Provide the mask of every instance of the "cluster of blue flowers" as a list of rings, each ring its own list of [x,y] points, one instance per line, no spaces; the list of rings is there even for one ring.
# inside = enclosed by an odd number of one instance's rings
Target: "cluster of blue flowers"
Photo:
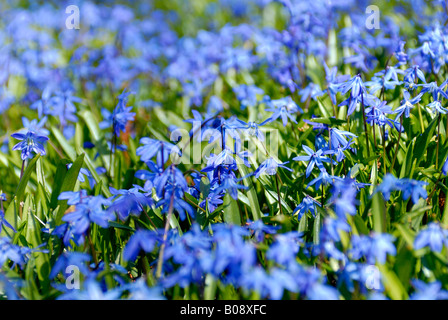
[[[209,1],[193,7],[191,1],[171,0],[162,9],[156,1],[136,1],[128,5],[79,1],[81,29],[67,29],[65,7],[58,3],[31,3],[24,9],[18,1],[0,2],[0,113],[5,120],[0,127],[0,174],[5,176],[0,189],[0,299],[176,299],[180,298],[301,299],[447,299],[448,210],[446,204],[448,157],[446,134],[448,123],[448,31],[444,1],[393,1],[381,8],[381,29],[368,29],[365,24],[368,1],[282,0]],[[402,13],[410,16],[410,30],[402,27]],[[200,163],[184,161],[187,157],[199,158]],[[77,272],[75,284],[69,272]]]

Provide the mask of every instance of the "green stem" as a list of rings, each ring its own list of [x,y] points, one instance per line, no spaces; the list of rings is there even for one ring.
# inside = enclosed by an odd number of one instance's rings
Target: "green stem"
[[[397,157],[399,146],[401,136],[401,132],[402,132],[400,129],[398,139],[396,146],[394,157],[391,165],[391,169],[395,168],[394,167],[395,162]],[[403,120],[403,113],[400,118],[400,125],[402,128]]]
[[[275,177],[276,177],[276,183],[278,198],[279,207],[280,215],[282,215],[282,207],[281,202],[280,191],[278,177],[278,172]]]
[[[369,140],[367,127],[365,111],[364,102],[362,93],[361,92],[362,106],[363,118],[365,134],[366,136],[366,142],[367,154],[368,158],[370,157]]]
[[[382,136],[383,153],[383,160],[384,164],[383,165],[384,170],[384,174],[385,176],[387,172],[386,163],[386,155],[385,138],[385,128],[383,127],[381,128]]]

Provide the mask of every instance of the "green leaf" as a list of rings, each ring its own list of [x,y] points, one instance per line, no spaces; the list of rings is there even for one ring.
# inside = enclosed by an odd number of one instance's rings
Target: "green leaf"
[[[381,273],[385,290],[388,294],[393,300],[405,300],[409,297],[403,285],[395,273],[395,272],[389,269],[384,265],[379,265],[378,267]]]
[[[329,117],[325,118],[322,117],[318,118],[312,118],[310,121],[318,123],[321,123],[329,125],[333,127],[335,126],[339,126],[347,123],[347,121],[345,120],[337,119],[333,117]]]
[[[380,193],[378,192],[374,194],[373,198],[372,209],[373,223],[373,227],[374,231],[378,233],[382,233],[386,232],[387,227],[386,210],[384,201]]]
[[[258,198],[253,184],[250,177],[246,177],[248,178],[243,179],[243,184],[249,188],[246,191],[247,197],[249,201],[251,210],[252,211],[253,221],[258,220],[262,218],[262,213],[260,209]],[[239,163],[238,165],[238,169],[242,177],[245,177],[249,175],[247,168],[244,164]]]
[[[419,136],[417,137],[415,145],[413,158],[418,160],[417,161],[416,166],[419,166],[418,165],[423,158],[423,156],[427,149],[428,145],[430,141],[433,136],[434,131],[436,127],[437,121],[437,117],[435,117],[430,123],[423,133]]]
[[[84,161],[85,154],[81,154],[74,162],[70,169],[66,172],[63,183],[60,189],[60,192],[73,191],[77,181],[79,173]],[[64,214],[68,207],[67,200],[61,200],[57,203],[59,203],[59,209],[55,218],[56,222],[56,225],[59,225]]]
[[[20,205],[20,202],[22,202],[24,198],[26,187],[31,176],[35,169],[37,160],[41,157],[38,153],[28,164],[27,167],[24,172],[17,189],[16,193],[17,205]]]
[[[51,127],[51,130],[56,139],[61,146],[63,150],[70,159],[72,161],[74,161],[76,158],[76,152],[74,148],[70,145],[63,135],[55,126]]]
[[[226,193],[224,197],[223,208],[224,206],[223,212],[224,210],[224,221],[230,224],[241,225],[241,219],[238,205],[236,201],[231,197],[229,193]]]

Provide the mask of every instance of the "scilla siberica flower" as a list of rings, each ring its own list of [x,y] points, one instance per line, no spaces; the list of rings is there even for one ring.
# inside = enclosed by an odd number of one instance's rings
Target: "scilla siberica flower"
[[[130,214],[135,214],[139,215],[144,209],[144,207],[149,206],[153,203],[152,199],[149,193],[141,193],[140,191],[145,191],[143,188],[135,184],[133,187],[134,188],[117,190],[111,187],[109,188],[115,199],[108,209],[108,211],[117,213],[121,220],[126,220]]]
[[[127,97],[132,93],[123,91],[123,93],[118,96],[118,103],[115,108],[113,112],[111,113],[106,109],[103,108],[101,112],[104,119],[99,125],[100,129],[105,129],[113,126],[114,135],[119,136],[121,131],[126,133],[126,125],[129,121],[133,121],[136,114],[131,111],[133,107],[126,107]]]
[[[80,202],[75,206],[75,210],[63,216],[62,220],[71,223],[73,226],[73,233],[78,235],[84,234],[89,229],[92,222],[104,228],[108,228],[108,221],[114,219],[115,215],[103,209],[103,206],[107,206],[111,204],[111,201],[106,199],[101,196],[90,196],[86,198],[82,198]]]
[[[288,170],[292,172],[292,169],[289,168],[285,166],[289,161],[288,162],[280,163],[275,160],[271,157],[270,157],[262,163],[260,165],[256,170],[254,173],[255,177],[258,179],[261,174],[275,175],[277,172],[277,168],[280,167]]]
[[[48,137],[38,135],[32,131],[29,131],[25,134],[19,133],[15,133],[11,134],[11,137],[22,141],[15,145],[11,150],[21,150],[21,160],[31,159],[33,157],[32,153],[44,155],[47,153],[44,148],[43,143],[48,140]]]
[[[448,247],[448,230],[442,228],[439,223],[432,222],[424,229],[419,232],[416,237],[414,241],[414,249],[417,250],[421,249],[425,247],[429,247],[433,252],[441,252],[443,247],[443,246]]]

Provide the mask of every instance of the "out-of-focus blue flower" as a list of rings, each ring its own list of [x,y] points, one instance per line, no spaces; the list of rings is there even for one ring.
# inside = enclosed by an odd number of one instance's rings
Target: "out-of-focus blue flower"
[[[88,278],[83,282],[81,290],[74,290],[68,291],[57,298],[59,300],[116,300],[120,299],[123,290],[119,287],[109,290],[104,291],[101,285],[93,278]]]
[[[448,300],[448,291],[442,289],[442,284],[438,281],[434,281],[429,283],[425,283],[424,281],[417,279],[412,279],[412,283],[416,291],[408,298],[411,300]]]
[[[271,226],[266,224],[260,219],[253,222],[249,220],[246,222],[250,225],[248,225],[248,228],[254,232],[254,236],[257,242],[262,242],[266,234],[274,234],[281,228],[278,226]]]
[[[86,169],[85,168],[81,168],[78,175],[78,180],[81,182],[85,182],[85,177],[89,178],[91,176],[90,172]],[[72,167],[73,163],[69,163],[68,165],[67,163],[67,169],[70,169]]]
[[[393,243],[396,238],[389,234],[373,233],[369,236],[365,235],[356,236],[358,235],[353,235],[351,239],[352,244],[352,248],[350,252],[355,260],[365,257],[368,263],[373,264],[377,262],[383,265],[386,261],[387,254],[392,255],[396,255],[396,249]]]
[[[77,267],[80,272],[84,275],[88,275],[90,271],[88,267],[88,263],[92,260],[90,255],[85,253],[73,251],[74,252],[65,252],[59,256],[57,260],[51,270],[49,277],[50,279],[54,279],[60,272],[67,277],[71,273],[66,273],[69,266],[73,266]]]
[[[25,129],[23,133],[30,131],[34,132],[38,135],[44,136],[48,136],[50,134],[49,130],[45,129],[44,126],[47,120],[47,118],[45,115],[38,123],[38,119],[29,120],[25,117],[22,117],[22,122]]]
[[[427,227],[421,230],[417,235],[414,241],[414,249],[417,250],[421,249],[425,247],[429,247],[431,251],[436,252],[441,252],[443,247],[444,246],[448,247],[448,230],[442,228],[440,224],[435,222],[431,222]]]
[[[261,89],[253,85],[247,85],[243,84],[233,88],[233,90],[235,93],[238,100],[240,101],[242,109],[244,109],[249,106],[252,107],[256,106],[258,101],[257,96],[258,95],[263,95],[264,91]]]

